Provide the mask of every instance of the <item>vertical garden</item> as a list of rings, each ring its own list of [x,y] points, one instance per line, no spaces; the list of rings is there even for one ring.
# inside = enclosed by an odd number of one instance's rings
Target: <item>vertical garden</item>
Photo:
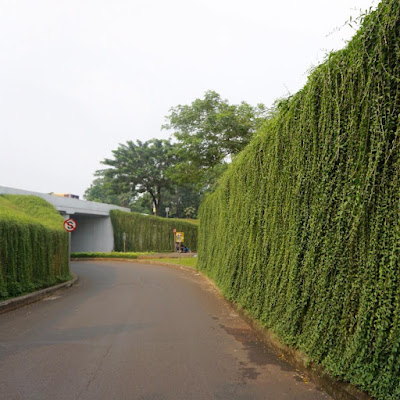
[[[396,0],[383,0],[376,11],[365,17],[360,29],[345,49],[332,54],[311,73],[304,88],[294,96],[280,103],[274,115],[248,146],[235,160],[221,180],[218,189],[203,202],[200,212],[199,253],[199,268],[215,280],[227,297],[237,303],[279,336],[283,342],[304,352],[314,362],[323,366],[331,375],[352,383],[379,399],[400,399],[400,2]]]
[[[123,242],[123,234],[126,233],[126,251],[133,252],[159,251],[163,252],[174,251],[175,249],[173,229],[184,232],[184,244],[189,247],[191,251],[196,251],[197,247],[198,233],[198,225],[193,222],[187,222],[180,219],[164,218],[146,215],[134,212],[125,212],[117,210],[112,210],[110,214],[114,232],[114,243],[115,251],[124,251]]]
[[[70,279],[68,253],[68,235],[63,229],[63,219],[52,205],[41,199],[33,196],[24,196],[2,195],[0,199],[0,300],[20,295]]]

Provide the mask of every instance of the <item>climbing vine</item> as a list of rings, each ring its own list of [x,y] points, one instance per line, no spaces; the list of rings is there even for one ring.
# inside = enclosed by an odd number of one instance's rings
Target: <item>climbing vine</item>
[[[180,219],[155,217],[134,212],[125,212],[117,210],[112,210],[110,214],[114,232],[114,251],[123,251],[123,234],[126,233],[126,251],[131,252],[162,251],[174,251],[174,238],[173,229],[184,232],[184,243],[194,252],[197,248],[198,225],[191,222],[186,222]]]
[[[200,209],[199,268],[214,279],[228,298],[235,301],[280,337],[286,343],[305,352],[311,360],[322,365],[330,374],[354,384],[379,399],[400,399],[400,2],[396,0],[383,0],[375,11],[365,17],[360,29],[345,49],[332,54],[310,74],[307,84],[300,92],[279,104],[275,114],[262,130],[237,158],[223,177],[217,190],[206,198]]]

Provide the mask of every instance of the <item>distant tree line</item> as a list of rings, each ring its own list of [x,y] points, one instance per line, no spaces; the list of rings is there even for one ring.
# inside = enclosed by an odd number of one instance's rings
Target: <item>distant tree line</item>
[[[169,217],[184,218],[196,218],[199,205],[205,193],[213,190],[215,184],[230,162],[250,141],[252,136],[268,117],[268,111],[262,103],[254,107],[245,102],[235,105],[230,104],[214,91],[207,91],[202,99],[196,99],[189,105],[181,105],[171,108],[162,129],[173,131],[171,140],[154,139],[144,142],[138,140],[120,144],[118,148],[112,151],[113,157],[102,160],[105,169],[96,171],[94,180],[84,195],[84,199],[129,207],[132,211],[165,216],[167,206]]]

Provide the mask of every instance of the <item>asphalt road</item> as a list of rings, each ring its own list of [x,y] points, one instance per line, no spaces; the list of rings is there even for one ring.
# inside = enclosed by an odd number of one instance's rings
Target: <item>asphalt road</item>
[[[209,282],[195,271],[180,268],[121,262],[90,262],[73,263],[72,269],[80,278],[78,284],[44,300],[0,316],[0,398],[7,400],[88,400],[211,400],[215,399],[244,400],[260,399],[281,400],[325,400],[329,398],[298,372],[276,356],[261,343],[246,324],[228,305]]]

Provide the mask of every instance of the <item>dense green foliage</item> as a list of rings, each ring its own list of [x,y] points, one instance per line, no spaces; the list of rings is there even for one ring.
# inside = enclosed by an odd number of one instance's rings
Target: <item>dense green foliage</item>
[[[86,189],[83,196],[85,200],[108,204],[118,205],[124,207],[130,207],[132,200],[132,196],[129,192],[125,193],[122,193],[117,189],[115,187],[112,180],[104,176],[94,179],[89,188]],[[97,175],[102,173],[98,172]]]
[[[233,105],[222,99],[219,94],[213,91],[207,91],[203,99],[196,99],[189,105],[179,105],[170,109],[170,114],[166,116],[167,124],[161,128],[173,130],[175,138],[174,143],[168,140],[152,139],[145,142],[137,141],[128,141],[112,151],[114,157],[101,161],[107,168],[95,172],[96,177],[83,196],[87,200],[124,206],[136,212],[161,216],[166,216],[166,208],[170,209],[168,217],[181,218],[196,218],[199,205],[205,193],[213,190],[215,183],[226,169],[232,158],[248,144],[255,131],[264,123],[269,111],[261,104],[254,107],[244,102],[238,105]]]
[[[380,400],[400,399],[400,1],[388,0],[381,3],[376,11],[365,17],[360,30],[344,50],[331,54],[327,60],[312,72],[305,87],[296,95],[280,104],[275,115],[233,163],[221,181],[218,189],[204,201],[200,211],[199,258],[198,266],[218,283],[226,296],[239,304],[288,344],[303,351],[313,361],[322,365],[333,375],[358,386]]]
[[[85,191],[84,196],[85,200],[117,205],[130,208],[132,211],[150,215],[153,214],[154,203],[150,193],[142,193],[135,196],[128,192],[122,193],[117,189],[111,180],[105,177],[95,179],[89,188]],[[176,185],[174,184],[162,189],[162,199],[158,211],[158,216],[166,216],[166,208],[169,207],[168,216],[174,218],[192,218],[197,216],[197,212],[202,196],[201,192],[197,189],[195,185]]]
[[[132,199],[141,193],[146,193],[150,195],[155,209],[155,214],[159,216],[159,211],[162,201],[162,192],[171,187],[173,183],[167,172],[169,168],[175,165],[176,159],[176,155],[173,150],[173,146],[168,140],[152,139],[142,143],[139,139],[135,142],[129,141],[125,144],[120,144],[118,149],[112,151],[113,158],[103,160],[101,163],[111,168],[97,171],[95,175],[103,177],[103,184],[107,184],[106,190],[109,194],[110,188],[117,194],[129,195]]]
[[[45,287],[70,278],[68,266],[68,235],[63,229],[63,219],[52,205],[41,199],[33,196],[22,196],[2,195],[0,199],[0,299],[4,299],[33,291],[40,288]]]
[[[187,185],[183,186],[179,185],[173,185],[173,186],[163,191],[163,200],[159,208],[159,216],[167,216],[167,207],[168,209],[168,218],[196,218],[197,214],[197,211],[201,201],[201,193],[192,185]],[[129,205],[131,211],[149,215],[153,215],[153,202],[151,196],[146,193],[139,197]]]
[[[166,117],[167,123],[162,128],[172,130],[177,142],[174,149],[178,157],[178,161],[171,171],[171,175],[176,182],[197,184],[201,188],[208,187],[215,182],[226,169],[228,164],[226,160],[241,151],[250,141],[254,133],[264,122],[268,112],[264,106],[260,104],[254,107],[245,102],[238,105],[231,104],[214,91],[207,91],[202,99],[196,99],[189,105],[181,105],[171,108],[170,113]]]
[[[198,224],[178,219],[165,218],[143,215],[135,212],[129,213],[113,209],[110,213],[114,232],[114,246],[116,251],[123,251],[123,233],[126,233],[126,251],[131,252],[162,251],[174,251],[174,238],[173,229],[184,232],[185,236],[185,244],[193,251],[197,249]]]
[[[103,159],[102,163],[110,168],[96,171],[96,176],[98,176],[84,194],[86,200],[95,201],[129,207],[134,211],[149,214],[155,213],[160,216],[166,216],[165,208],[169,207],[169,216],[180,218],[187,216],[195,218],[200,201],[200,191],[192,184],[179,185],[171,177],[171,172],[178,161],[176,147],[167,140],[152,139],[145,142],[137,140],[136,143],[129,141],[125,144],[120,144],[117,150],[113,150],[113,159]]]

